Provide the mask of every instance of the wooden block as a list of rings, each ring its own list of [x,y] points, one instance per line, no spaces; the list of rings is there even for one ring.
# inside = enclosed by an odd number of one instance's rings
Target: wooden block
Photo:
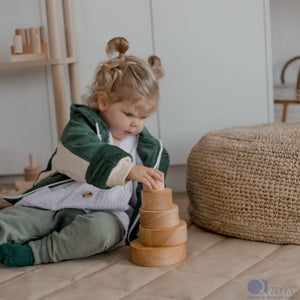
[[[29,36],[30,44],[33,44],[34,40],[34,35],[38,34],[38,28],[34,27],[33,28],[29,28]]]
[[[41,46],[42,52],[46,54],[46,59],[50,59],[50,53],[49,44],[47,43],[42,43]]]
[[[166,188],[160,191],[156,190],[152,190],[142,191],[142,208],[146,210],[160,210],[171,209],[172,207],[172,190],[168,188]]]
[[[42,51],[41,52],[41,47],[40,36],[37,34],[33,34],[32,37],[33,39],[31,44],[33,45],[33,53],[41,53]]]
[[[154,179],[155,183],[158,188],[155,190],[163,190],[165,187],[164,181],[162,182],[156,179]],[[149,189],[146,185],[143,185],[143,190],[146,191],[153,191],[153,189]]]
[[[24,168],[24,176],[26,181],[36,181],[40,172],[42,171],[42,167],[37,167],[33,169],[31,168],[26,167],[28,168]]]
[[[16,189],[21,192],[23,192],[31,188],[33,185],[35,181],[26,181],[23,179],[17,179],[15,183]]]
[[[25,45],[23,45],[23,54],[32,54],[33,52],[33,45],[29,44]]]
[[[50,59],[50,53],[49,44],[47,43],[41,43],[41,50],[44,54],[45,52],[46,59]],[[23,54],[33,54],[33,45],[31,44],[25,44],[27,45],[23,45]],[[14,46],[11,46],[11,54],[16,54],[14,50]]]
[[[41,43],[45,43],[47,42],[46,37],[46,33],[45,28],[46,27],[42,26],[38,29],[40,30],[40,35]]]
[[[27,31],[27,29],[25,28],[19,28],[21,29],[16,29],[15,32],[16,35],[21,35],[22,37],[22,45],[24,45],[28,44]]]
[[[46,54],[44,53],[37,53],[35,54],[12,54],[11,57],[11,62],[31,61],[32,60],[41,60],[46,59]]]
[[[142,245],[138,239],[136,239],[130,243],[130,253],[131,261],[135,264],[142,266],[151,267],[161,267],[176,264],[183,261],[186,257],[186,244],[184,243],[179,245],[168,247],[147,247]]]
[[[178,207],[176,204],[172,204],[172,208],[171,209],[156,211],[146,210],[142,208],[140,208],[140,223],[142,227],[151,229],[160,228],[167,228],[171,227],[176,226],[179,224],[179,216]]]
[[[187,223],[183,220],[179,220],[179,224],[176,226],[165,228],[152,229],[144,228],[140,225],[139,231],[140,233],[139,240],[142,245],[150,247],[161,247],[178,245],[187,242]]]
[[[29,167],[31,168],[35,168],[36,166],[36,159],[34,154],[32,153],[30,153],[29,156]]]
[[[17,54],[21,54],[23,52],[22,41],[22,36],[20,35],[15,35],[14,38],[14,52]]]
[[[24,168],[24,176],[26,181],[33,181],[37,180],[39,174],[42,170],[42,167],[40,166],[36,166],[36,161],[35,156],[32,152],[29,156],[30,164],[28,167]]]
[[[29,44],[25,44],[24,46],[23,44],[23,50],[22,54],[32,54],[33,52],[33,45]],[[11,54],[16,54],[15,49],[14,51],[14,46],[11,46]]]

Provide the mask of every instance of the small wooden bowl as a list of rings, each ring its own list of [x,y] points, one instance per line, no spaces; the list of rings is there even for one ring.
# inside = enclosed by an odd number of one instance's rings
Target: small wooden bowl
[[[176,226],[179,224],[179,216],[178,207],[176,204],[172,204],[172,208],[171,209],[156,211],[146,210],[142,208],[140,208],[140,223],[142,227],[151,229],[160,228],[167,228],[171,227]]]
[[[144,228],[140,225],[139,230],[140,234],[139,239],[140,243],[145,246],[152,247],[173,246],[181,244],[187,242],[187,223],[183,220],[179,220],[179,225],[167,228],[150,229]]]
[[[172,190],[168,188],[166,188],[160,191],[156,190],[150,191],[151,190],[143,191],[142,192],[142,208],[146,210],[162,210],[171,209],[172,207]]]

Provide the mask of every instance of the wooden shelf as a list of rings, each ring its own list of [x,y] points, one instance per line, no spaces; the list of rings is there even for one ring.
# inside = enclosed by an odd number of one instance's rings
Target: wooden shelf
[[[0,69],[9,68],[29,67],[30,66],[43,66],[60,65],[76,63],[80,60],[79,59],[75,57],[67,57],[69,58],[59,59],[54,59],[40,60],[36,60],[17,62],[1,63],[0,65]]]
[[[13,62],[0,63],[0,69],[7,69],[27,67],[38,66],[50,66],[51,72],[53,91],[55,106],[57,130],[57,136],[59,141],[64,128],[68,121],[69,115],[66,96],[65,65],[68,65],[69,80],[71,99],[72,103],[81,103],[81,97],[79,75],[78,61],[79,61],[76,48],[75,25],[73,10],[73,0],[61,0],[63,13],[65,37],[66,41],[66,57],[64,57],[63,46],[61,35],[58,0],[45,0],[45,4],[47,19],[48,35],[50,51],[52,59],[44,59]]]

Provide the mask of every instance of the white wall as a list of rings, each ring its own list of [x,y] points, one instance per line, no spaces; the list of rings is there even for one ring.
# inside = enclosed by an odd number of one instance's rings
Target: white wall
[[[239,1],[230,1],[232,7],[225,5],[227,17],[220,10],[215,11],[218,1],[203,0],[198,2],[189,1],[192,9],[195,5],[201,16],[201,22],[204,22],[199,28],[202,37],[206,37],[205,48],[198,44],[200,50],[205,51],[200,55],[201,63],[201,84],[207,80],[205,87],[206,94],[200,95],[197,91],[196,96],[202,96],[201,113],[212,125],[205,122],[206,127],[200,126],[199,139],[205,131],[216,129],[214,120],[218,120],[219,127],[237,125],[229,114],[235,114],[241,125],[248,125],[258,121],[267,122],[271,118],[267,114],[267,87],[260,82],[266,79],[267,67],[260,62],[256,68],[254,58],[250,69],[255,70],[243,84],[243,88],[234,86],[233,76],[227,76],[232,72],[236,75],[236,70],[247,75],[241,67],[246,62],[242,54],[253,47],[254,54],[250,58],[257,52],[264,62],[265,42],[263,16],[263,5],[268,0],[248,0],[247,4],[254,12],[256,22]],[[168,3],[148,0],[114,0],[108,1],[90,0],[86,1],[74,0],[78,50],[80,62],[81,92],[86,93],[86,87],[91,81],[97,63],[106,60],[105,47],[108,40],[114,36],[126,36],[132,45],[128,53],[145,59],[154,52],[156,43],[157,54],[165,57],[168,77],[163,78],[162,87],[163,97],[170,102],[177,95],[170,94],[167,88],[167,80],[172,79],[172,71],[182,58],[164,44],[163,33],[167,36],[172,27],[164,22],[164,15],[169,17]],[[56,144],[56,135],[53,96],[49,68],[29,68],[21,70],[0,70],[0,128],[6,128],[0,132],[0,174],[20,174],[28,163],[29,150],[38,154],[38,164],[44,165]],[[9,48],[15,28],[45,25],[45,17],[44,0],[28,0],[25,5],[23,0],[12,0],[6,2],[5,10],[0,10],[0,62],[9,61]],[[185,165],[180,161],[180,165],[170,167],[167,183],[175,190],[183,190],[185,186]],[[243,97],[240,90],[247,90],[247,96],[252,95],[257,100],[257,88],[249,88],[249,83],[261,78],[259,82],[259,104],[262,109],[258,111],[250,98],[235,104],[235,113],[227,105],[233,98]],[[227,40],[225,35],[228,30],[239,33],[240,40],[249,34],[257,37],[258,47],[245,43],[235,46],[236,39]],[[197,32],[197,11],[193,11],[193,19],[169,20],[174,22],[175,31],[179,33],[181,28],[192,22],[193,30]],[[177,6],[177,13],[189,13],[185,0],[177,0],[171,4]],[[155,114],[149,124],[154,134],[158,136],[157,117]],[[205,113],[206,98],[210,98],[210,108],[216,107],[216,115]],[[210,61],[204,58],[212,53],[217,57],[218,65],[213,59],[214,69],[210,68]],[[156,23],[160,26],[155,29],[160,31],[153,34],[151,18],[152,12]],[[189,119],[192,125],[200,119],[195,108],[193,112],[194,119]],[[223,98],[218,93],[218,87],[224,87],[227,96]],[[172,114],[169,104],[165,103],[162,112]],[[218,68],[223,68],[227,72],[218,78]],[[225,24],[220,28],[215,24],[221,18]],[[189,27],[182,31],[182,37],[190,33]],[[207,16],[205,6],[209,11],[211,16],[218,15],[217,19]],[[243,28],[237,28],[236,23],[240,18]],[[198,101],[194,96],[186,95],[190,101]],[[174,37],[180,45],[181,37],[175,34]],[[213,42],[214,47],[212,52],[207,42]],[[190,63],[191,70],[195,69],[194,59]],[[234,50],[237,54],[235,61],[232,55]],[[243,118],[241,112],[247,113],[247,118]],[[192,89],[187,88],[185,93],[189,93]],[[231,8],[234,20],[230,18]],[[230,54],[232,60],[226,61]],[[246,18],[239,15],[242,11]],[[151,11],[151,2],[155,8]],[[169,124],[163,124],[167,130]],[[207,17],[208,27],[204,21]],[[164,12],[159,8],[164,6]],[[250,25],[255,21],[255,27]],[[220,35],[220,29],[225,33]],[[186,74],[181,73],[184,79]]]
[[[181,0],[153,0],[153,16],[155,51],[161,57],[166,69],[166,74],[161,83],[160,125],[161,137],[169,152],[173,164],[181,164],[186,163],[189,152],[204,134],[211,131],[228,127],[253,125],[270,122],[274,119],[269,113],[269,91],[268,48],[265,12],[268,8],[264,4],[268,1],[256,0],[249,1],[231,0],[224,1],[216,0],[205,1]]]

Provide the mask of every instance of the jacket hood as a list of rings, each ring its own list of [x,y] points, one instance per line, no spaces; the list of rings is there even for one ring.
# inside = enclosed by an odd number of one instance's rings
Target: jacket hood
[[[95,133],[96,131],[96,124],[98,124],[99,128],[99,130],[103,133],[104,131],[104,136],[102,136],[103,140],[107,143],[109,135],[108,133],[108,129],[107,125],[101,117],[98,112],[90,108],[86,105],[82,104],[72,104],[70,108],[70,118],[72,118],[72,120],[75,115],[80,116],[83,118],[90,124],[91,128],[95,128]],[[150,147],[153,148],[159,144],[158,140],[153,140],[154,138],[145,126],[142,131],[139,135],[139,138]],[[148,165],[151,166],[151,163]]]
[[[95,129],[95,133],[96,131],[96,124],[98,124],[99,130],[102,132],[104,132],[104,136],[102,136],[103,140],[107,142],[109,137],[107,124],[105,123],[101,117],[98,112],[90,108],[86,105],[82,104],[72,104],[70,108],[70,119],[73,119],[74,116],[79,116],[85,119],[90,126]]]

